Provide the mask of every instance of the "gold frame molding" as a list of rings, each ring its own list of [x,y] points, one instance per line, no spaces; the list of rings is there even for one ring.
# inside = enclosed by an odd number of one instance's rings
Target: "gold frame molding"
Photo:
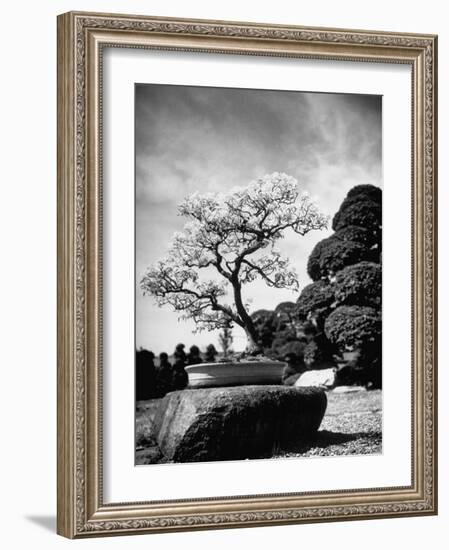
[[[437,232],[436,175],[437,36],[429,35],[213,21],[74,12],[58,16],[58,461],[57,532],[72,539],[93,536],[239,527],[436,514],[437,510],[437,339]],[[413,320],[412,451],[412,484],[406,487],[275,495],[265,495],[135,503],[104,504],[102,496],[102,352],[101,297],[102,293],[101,248],[101,63],[103,47],[125,47],[338,60],[365,61],[408,64],[412,70],[412,237]]]

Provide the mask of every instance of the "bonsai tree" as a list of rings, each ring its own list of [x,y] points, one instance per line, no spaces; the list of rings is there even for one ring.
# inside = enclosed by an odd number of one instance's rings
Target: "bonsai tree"
[[[375,261],[380,261],[380,257],[382,240],[382,193],[381,189],[372,185],[366,184],[356,186],[350,190],[333,219],[332,223],[332,227],[336,234],[351,226],[361,227],[365,229],[371,236],[370,242],[364,243],[372,249],[368,259]]]
[[[209,363],[210,362],[214,362],[216,361],[216,357],[218,352],[213,344],[209,344],[206,349],[205,356],[205,361]]]
[[[188,365],[192,365],[199,364],[203,362],[201,356],[200,350],[198,346],[194,345],[192,345],[189,350],[189,354],[187,356],[187,363]]]
[[[227,193],[207,194],[195,193],[182,201],[178,208],[179,214],[188,219],[183,232],[175,233],[167,256],[148,269],[141,282],[143,293],[152,295],[160,306],[169,305],[181,313],[181,318],[194,320],[198,330],[211,330],[222,329],[230,323],[243,327],[247,337],[246,353],[259,354],[262,350],[254,323],[249,313],[243,297],[243,287],[260,277],[270,287],[298,289],[297,273],[290,265],[288,258],[283,257],[276,245],[288,229],[302,236],[313,230],[319,230],[327,227],[327,219],[310,199],[307,193],[300,193],[297,180],[285,174],[273,173],[250,183],[247,187],[234,189]]]
[[[187,360],[187,355],[184,350],[185,350],[185,345],[182,343],[180,343],[176,345],[174,353],[174,358],[179,361],[184,363],[185,364]]]
[[[135,375],[135,392],[136,400],[143,400],[153,398],[156,394],[156,370],[154,362],[154,353],[145,349],[136,350]]]
[[[314,281],[324,280],[327,281],[332,281],[337,272],[347,266],[368,259],[369,255],[369,249],[364,245],[359,242],[342,240],[335,234],[316,244],[309,257],[307,267],[307,271],[310,277]]]
[[[380,313],[371,306],[341,306],[331,313],[326,320],[325,327],[325,332],[330,341],[339,347],[341,351],[350,351],[355,348],[365,346],[366,344],[376,342],[381,334],[381,320]]]
[[[381,303],[382,277],[381,265],[370,262],[361,262],[350,266],[348,266],[337,273],[335,281],[335,300],[337,305],[366,305],[376,307],[380,307]]]
[[[251,314],[251,318],[257,332],[258,338],[258,342],[262,347],[264,349],[270,348],[272,344],[274,338],[275,328],[275,312],[270,310],[261,309],[256,311]]]

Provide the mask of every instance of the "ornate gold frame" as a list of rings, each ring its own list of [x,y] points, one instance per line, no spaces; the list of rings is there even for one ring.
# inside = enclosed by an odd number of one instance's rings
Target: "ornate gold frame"
[[[430,35],[311,28],[243,23],[71,12],[58,17],[58,522],[58,534],[73,538],[111,534],[128,534],[213,528],[223,528],[433,514],[437,512],[436,367],[437,266],[436,213],[436,149],[437,37]],[[266,495],[169,502],[104,504],[102,500],[101,319],[102,274],[101,269],[101,52],[105,45],[117,47],[149,48],[258,55],[302,57],[409,64],[412,68],[413,244],[413,362],[412,415],[413,436],[412,457],[413,483],[406,487],[280,495]]]

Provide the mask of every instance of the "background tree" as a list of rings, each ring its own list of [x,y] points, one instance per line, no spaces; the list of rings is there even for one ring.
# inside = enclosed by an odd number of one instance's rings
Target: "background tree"
[[[313,322],[315,333],[304,350],[304,360],[308,368],[323,368],[335,363],[337,357],[344,370],[343,380],[381,386],[381,281],[382,191],[373,185],[359,185],[350,190],[334,217],[332,226],[335,232],[314,247],[308,261],[308,273],[314,282],[304,287],[297,301],[296,314],[299,320]]]
[[[205,356],[205,361],[209,363],[211,362],[215,362],[216,361],[216,357],[218,352],[213,344],[209,344],[206,349]]]
[[[311,279],[314,281],[324,280],[330,282],[338,271],[349,265],[368,259],[370,256],[368,247],[358,242],[339,239],[338,235],[335,234],[317,243],[309,257],[307,267],[307,271]]]
[[[367,305],[379,308],[381,304],[382,292],[382,271],[380,265],[372,262],[361,262],[351,266],[348,266],[337,273],[335,280],[335,301],[336,305]]]
[[[379,336],[381,333],[381,317],[379,311],[374,308],[367,306],[354,306],[341,306],[334,310],[326,320],[325,327],[326,337],[343,351],[362,347],[369,344],[378,342]]]
[[[322,330],[324,326],[324,320],[330,312],[335,299],[333,286],[324,280],[319,280],[304,287],[297,301],[295,312],[299,319],[304,320],[309,319],[318,327]]]
[[[198,346],[194,345],[192,345],[189,350],[189,354],[187,356],[187,363],[188,365],[192,365],[199,364],[203,362],[201,356],[200,350]]]
[[[276,316],[274,311],[262,309],[256,311],[251,314],[251,318],[253,322],[257,335],[259,345],[265,350],[271,348],[274,337],[275,329],[275,322]]]
[[[327,219],[310,199],[307,193],[300,193],[295,179],[285,174],[273,173],[250,183],[247,187],[235,189],[226,194],[194,194],[186,198],[179,206],[179,213],[190,220],[184,227],[184,232],[175,234],[166,257],[148,269],[141,282],[142,291],[154,296],[159,306],[170,305],[177,311],[183,312],[182,318],[193,319],[199,331],[221,329],[231,322],[244,329],[248,339],[247,352],[256,353],[262,351],[257,332],[242,295],[243,286],[260,277],[269,287],[298,289],[297,276],[288,259],[275,247],[288,228],[299,235],[327,227]],[[219,278],[208,276],[213,269]],[[228,294],[232,299],[231,304],[225,300]]]
[[[156,396],[156,369],[154,363],[154,353],[145,349],[141,349],[136,352],[136,361],[135,366],[136,370],[135,377],[135,390],[136,400],[145,400]]]
[[[187,360],[187,355],[184,350],[185,350],[185,345],[186,344],[180,343],[176,345],[174,353],[174,358],[179,361],[184,363],[185,364]]]

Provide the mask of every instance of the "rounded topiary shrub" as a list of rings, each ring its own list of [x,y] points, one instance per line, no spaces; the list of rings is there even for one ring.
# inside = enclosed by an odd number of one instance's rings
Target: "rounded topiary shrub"
[[[324,239],[316,244],[309,257],[307,267],[307,271],[310,277],[313,281],[317,281],[321,279],[329,280],[339,271],[345,267],[365,260],[369,257],[369,249],[361,243],[350,241],[345,241],[333,236]]]
[[[354,225],[349,225],[340,229],[334,233],[333,237],[345,241],[350,241],[357,242],[367,247],[371,247],[377,243],[377,236],[373,234],[373,232],[363,227],[358,226]]]
[[[376,348],[377,342],[380,341],[382,328],[381,315],[379,311],[372,307],[352,305],[353,306],[342,305],[330,314],[326,320],[325,325],[325,333],[328,339],[339,348],[340,351],[345,351],[350,349],[365,348],[368,346]]]
[[[378,187],[371,184],[361,184],[353,187],[347,194],[346,198],[351,198],[356,197],[361,198],[365,198],[377,203],[382,204],[382,190]]]
[[[295,310],[296,316],[300,319],[305,319],[311,315],[325,316],[329,312],[334,300],[334,291],[332,286],[324,280],[319,280],[304,287],[297,301]]]
[[[262,309],[256,311],[251,314],[251,318],[252,320],[258,335],[259,341],[263,348],[270,348],[272,344],[274,336],[275,330],[275,315],[274,311]]]
[[[335,292],[335,301],[337,305],[366,305],[380,307],[382,296],[382,273],[381,266],[376,263],[363,261],[353,265],[346,267],[337,273],[334,286]]]
[[[335,232],[349,226],[359,226],[364,228],[371,232],[376,236],[380,230],[382,225],[382,206],[381,204],[359,196],[354,196],[345,199],[333,219],[332,227]]]

